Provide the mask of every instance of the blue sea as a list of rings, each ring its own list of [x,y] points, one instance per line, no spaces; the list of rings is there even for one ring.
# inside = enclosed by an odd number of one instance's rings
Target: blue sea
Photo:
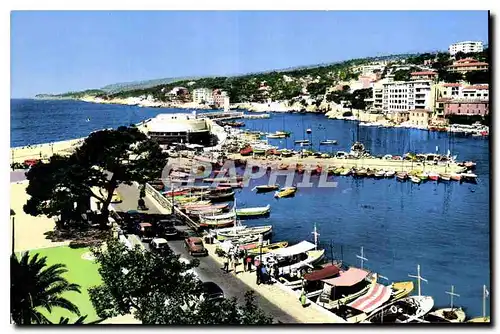
[[[338,184],[336,188],[318,188],[300,189],[294,198],[274,199],[271,193],[257,195],[248,188],[237,192],[238,207],[261,206],[271,203],[272,212],[269,218],[253,221],[249,224],[273,224],[275,241],[286,240],[293,242],[313,239],[312,233],[315,223],[318,229],[320,244],[329,255],[359,266],[358,255],[362,246],[366,259],[364,266],[386,277],[388,282],[409,280],[408,274],[416,275],[417,264],[421,265],[421,274],[429,283],[422,282],[422,294],[433,296],[437,307],[449,306],[449,297],[446,293],[453,284],[460,297],[455,299],[454,304],[464,307],[469,317],[480,316],[482,311],[482,285],[490,286],[490,161],[489,140],[411,129],[397,129],[358,127],[356,122],[331,120],[322,115],[273,113],[268,120],[244,120],[247,128],[265,131],[287,130],[293,132],[290,139],[269,141],[281,147],[292,147],[295,139],[310,139],[317,150],[322,139],[336,139],[339,145],[320,148],[325,151],[349,151],[353,141],[359,139],[373,155],[400,155],[409,151],[423,153],[438,152],[444,154],[449,150],[461,160],[477,161],[478,184],[425,182],[419,185],[398,182],[393,179],[354,179],[350,177],[333,177]],[[186,112],[185,110],[149,108],[141,108],[134,106],[104,105],[73,101],[50,101],[13,99],[11,103],[11,147],[83,137],[96,130],[139,122],[161,113]],[[253,185],[264,184],[266,180],[253,180]],[[307,127],[313,131],[311,135],[304,134]]]

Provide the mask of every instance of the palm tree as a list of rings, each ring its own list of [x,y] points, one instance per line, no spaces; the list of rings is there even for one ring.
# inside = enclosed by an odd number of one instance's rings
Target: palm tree
[[[44,308],[50,313],[54,307],[60,307],[80,316],[79,308],[67,299],[60,296],[65,292],[72,291],[81,293],[79,284],[70,284],[62,275],[67,271],[65,264],[57,264],[47,267],[46,261],[46,257],[39,258],[39,254],[36,254],[30,258],[29,252],[25,252],[20,261],[13,253],[11,257],[11,314],[13,322],[18,325],[37,324],[48,324],[51,322],[39,311]]]

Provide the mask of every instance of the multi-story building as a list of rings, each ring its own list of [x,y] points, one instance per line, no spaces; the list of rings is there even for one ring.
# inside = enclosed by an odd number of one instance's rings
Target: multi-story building
[[[467,100],[450,100],[444,102],[444,115],[464,115],[468,116],[477,115],[484,116],[489,114],[489,101],[480,100],[476,99],[471,99]]]
[[[197,88],[192,91],[193,102],[200,103],[210,104],[209,105],[214,103],[213,93],[211,89],[207,88]]]
[[[474,71],[483,71],[488,70],[488,63],[484,62],[481,62],[475,59],[471,58],[466,58],[454,62],[453,65],[448,66],[448,71],[453,72],[462,73],[462,74],[467,72]]]
[[[409,119],[409,123],[414,126],[420,127],[424,127],[428,126],[430,118],[430,113],[431,115],[432,111],[423,109],[417,109],[413,110],[410,110],[408,113]]]
[[[432,83],[428,80],[412,80],[414,81],[402,82],[404,81],[396,82],[391,82],[383,84],[382,97],[382,111],[387,114],[388,113],[419,109],[432,110],[433,104],[433,96],[431,87]]]
[[[455,84],[452,88],[451,86],[452,91],[451,95],[444,91],[442,93],[442,98],[437,101],[437,104],[442,111],[443,115],[479,115],[484,116],[489,114],[489,85],[485,84],[483,85],[463,86],[459,84]],[[451,84],[444,84],[445,85],[449,86]]]
[[[220,89],[215,89],[213,92],[213,101],[215,105],[219,107],[224,105],[224,100],[227,95],[227,92],[223,91]]]
[[[411,80],[435,80],[437,77],[437,73],[433,71],[417,71],[419,72],[414,72],[410,73],[411,77]]]
[[[449,52],[452,56],[459,52],[468,53],[482,52],[483,50],[483,43],[480,41],[464,41],[462,42],[454,43],[449,46]]]

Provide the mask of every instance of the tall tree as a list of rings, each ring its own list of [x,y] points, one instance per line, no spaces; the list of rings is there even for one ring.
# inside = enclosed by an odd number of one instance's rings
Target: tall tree
[[[241,306],[234,300],[224,300],[217,303],[198,299],[202,292],[201,282],[189,271],[200,263],[196,259],[189,264],[181,263],[176,255],[168,248],[159,253],[143,252],[139,248],[128,249],[122,244],[114,240],[109,240],[106,249],[95,247],[92,251],[99,265],[99,270],[104,284],[89,289],[90,298],[98,315],[103,318],[132,313],[136,319],[140,320],[144,324],[261,324],[271,323],[271,319],[255,306],[252,295],[248,295],[245,306]]]
[[[78,315],[81,315],[77,306],[67,299],[61,296],[63,293],[70,292],[80,293],[80,285],[69,283],[62,275],[68,271],[63,264],[57,264],[47,267],[46,261],[46,257],[39,258],[38,253],[31,257],[27,251],[20,260],[12,253],[11,260],[11,315],[14,323],[19,325],[38,324],[47,324],[51,323],[39,310],[44,309],[50,312],[56,307],[60,307]]]
[[[463,76],[461,73],[455,72],[450,72],[445,69],[440,69],[442,70],[438,70],[438,76],[440,80],[441,81],[449,83],[456,83],[463,80]]]
[[[114,190],[122,183],[131,185],[133,181],[143,184],[149,180],[159,177],[167,161],[167,156],[155,141],[153,141],[135,127],[120,127],[115,130],[105,130],[94,132],[87,137],[79,148],[69,157],[53,157],[48,164],[38,163],[26,174],[29,181],[27,192],[31,196],[24,208],[25,212],[32,215],[44,214],[53,215],[58,215],[64,210],[71,209],[72,203],[75,199],[85,197],[94,197],[101,205],[101,211],[100,222],[103,227],[107,225],[109,213],[108,209]],[[100,190],[95,192],[94,187]]]

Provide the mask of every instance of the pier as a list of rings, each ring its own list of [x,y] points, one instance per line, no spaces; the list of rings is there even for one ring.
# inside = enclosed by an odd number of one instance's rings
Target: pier
[[[214,120],[228,120],[239,119],[244,118],[244,113],[242,112],[210,112],[208,113],[201,113],[197,114],[198,119],[199,118],[206,118]]]
[[[464,172],[468,169],[456,164],[442,165],[424,164],[420,162],[415,162],[404,160],[390,160],[375,158],[345,159],[337,158],[331,158],[305,157],[301,158],[297,157],[283,157],[275,159],[271,159],[248,156],[243,156],[240,154],[231,154],[227,157],[232,160],[237,160],[255,165],[259,165],[269,167],[277,170],[280,164],[296,165],[319,166],[323,168],[334,167],[340,167],[349,168],[353,167],[358,168],[393,170],[397,172],[402,171],[408,172],[414,170],[420,170],[425,172],[446,173],[460,173]]]

